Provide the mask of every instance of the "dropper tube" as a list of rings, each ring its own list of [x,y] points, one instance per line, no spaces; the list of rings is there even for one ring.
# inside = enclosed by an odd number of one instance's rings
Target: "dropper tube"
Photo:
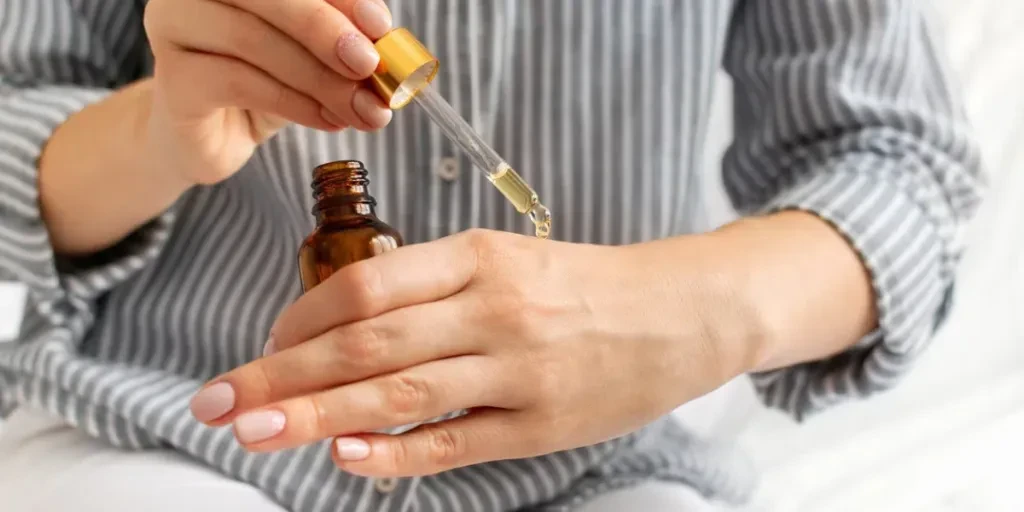
[[[519,213],[528,215],[535,226],[537,237],[548,238],[551,226],[551,213],[541,202],[537,194],[522,178],[451,106],[431,85],[439,66],[437,59],[405,28],[396,28],[374,43],[382,59],[371,81],[378,93],[392,109],[398,110],[414,100],[452,142],[458,145],[469,157],[472,162],[509,201]]]
[[[513,205],[519,213],[531,215],[531,220],[538,216],[542,219],[550,216],[550,212],[535,210],[539,207],[546,209],[541,205],[537,194],[497,152],[470,126],[432,86],[428,85],[420,90],[414,100],[428,115],[450,140],[456,144],[465,152],[476,167],[485,173],[487,177]]]

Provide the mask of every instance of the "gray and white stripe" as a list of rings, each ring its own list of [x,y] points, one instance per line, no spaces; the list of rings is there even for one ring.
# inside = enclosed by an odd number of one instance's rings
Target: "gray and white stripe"
[[[701,167],[716,72],[722,65],[735,82],[735,142],[723,158],[723,182],[735,208],[745,215],[798,207],[832,222],[855,245],[873,276],[882,325],[854,349],[830,359],[755,376],[765,401],[800,418],[851,397],[865,396],[893,385],[925,347],[944,313],[960,248],[960,229],[979,202],[979,158],[918,0],[837,0],[826,2],[727,0],[390,0],[397,21],[421,36],[444,64],[437,85],[454,106],[529,180],[556,214],[556,239],[622,245],[705,229],[701,193],[710,170]],[[403,479],[392,492],[334,469],[322,444],[267,456],[244,453],[228,432],[196,424],[186,410],[188,398],[205,379],[255,358],[274,316],[300,292],[294,267],[296,247],[310,228],[309,170],[328,159],[359,158],[370,166],[380,215],[416,243],[476,226],[525,232],[526,224],[415,107],[401,112],[383,133],[329,135],[291,126],[260,148],[246,169],[225,183],[188,192],[173,208],[94,261],[64,261],[53,254],[39,213],[35,162],[48,135],[68,116],[152,68],[141,21],[145,1],[7,0],[0,4],[0,279],[20,280],[31,288],[30,307],[18,345],[0,350],[0,412],[27,403],[45,408],[114,445],[137,448],[171,445],[241,481],[260,487],[289,509],[305,511],[567,509],[597,493],[650,478],[677,480],[723,500],[742,501],[752,488],[753,475],[732,448],[699,439],[667,419],[608,443],[536,458],[479,465],[427,478]],[[446,158],[455,158],[461,171],[456,179],[441,178],[435,168]]]

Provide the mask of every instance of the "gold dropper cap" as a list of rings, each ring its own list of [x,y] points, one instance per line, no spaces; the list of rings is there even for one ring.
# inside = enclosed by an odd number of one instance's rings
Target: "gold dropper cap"
[[[396,110],[403,108],[425,87],[436,77],[439,67],[439,62],[421,42],[405,28],[395,28],[376,41],[374,45],[380,57],[379,65],[370,79],[378,93],[391,109]]]

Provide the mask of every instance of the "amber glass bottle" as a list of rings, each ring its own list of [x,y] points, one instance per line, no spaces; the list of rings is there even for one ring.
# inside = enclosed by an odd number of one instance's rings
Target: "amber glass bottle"
[[[362,162],[350,160],[327,163],[313,170],[312,186],[315,203],[312,212],[316,219],[316,227],[303,243],[299,251],[299,272],[304,291],[308,291],[345,265],[369,258],[397,248],[403,245],[401,235],[393,228],[376,217],[375,210],[376,201],[369,193],[367,171]]]

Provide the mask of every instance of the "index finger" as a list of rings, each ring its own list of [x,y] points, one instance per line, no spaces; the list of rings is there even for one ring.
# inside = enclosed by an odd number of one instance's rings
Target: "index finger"
[[[352,80],[360,80],[368,78],[379,64],[379,56],[372,44],[371,38],[379,38],[391,25],[390,13],[377,0],[336,0],[329,2],[322,0],[216,0],[254,14],[296,40],[312,54],[336,72]],[[359,27],[343,12],[342,7],[353,16],[363,18],[366,28]]]
[[[336,326],[375,317],[389,311],[417,304],[440,300],[458,292],[469,283],[477,269],[477,253],[467,236],[457,235],[431,242],[408,246],[345,266],[300,297],[279,316],[271,330],[271,342],[274,351],[279,351],[319,335]]]

